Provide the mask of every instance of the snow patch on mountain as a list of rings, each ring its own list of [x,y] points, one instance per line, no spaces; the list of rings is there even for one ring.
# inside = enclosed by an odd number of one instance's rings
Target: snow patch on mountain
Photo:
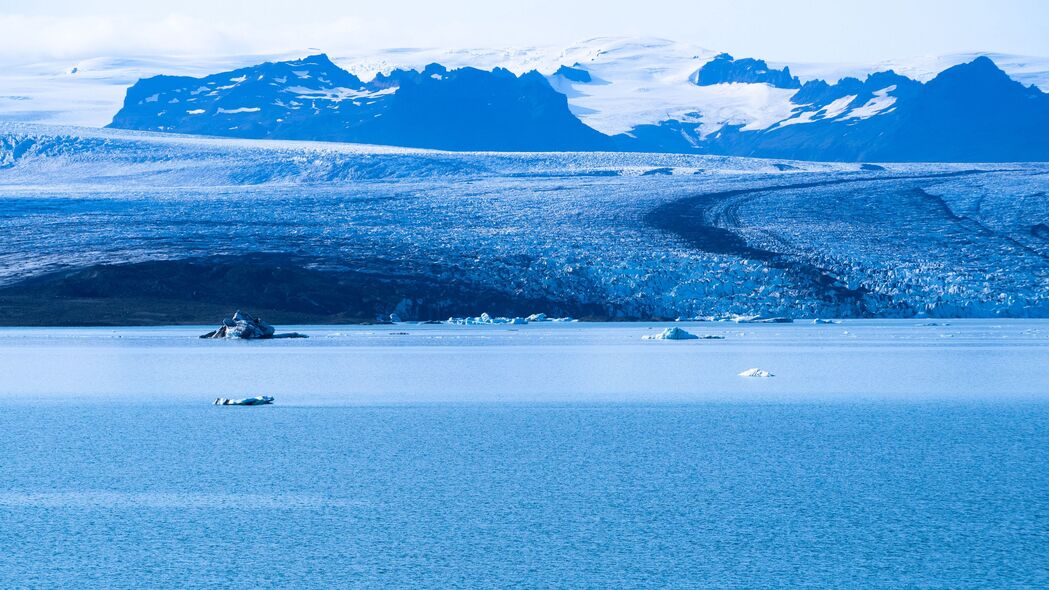
[[[896,97],[888,95],[895,90],[897,86],[893,85],[888,87],[880,89],[874,92],[874,97],[862,106],[852,110],[844,119],[865,119],[887,111],[896,103]]]

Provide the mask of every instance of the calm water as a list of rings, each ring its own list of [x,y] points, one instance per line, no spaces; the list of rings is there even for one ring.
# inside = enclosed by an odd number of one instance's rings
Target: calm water
[[[180,331],[4,331],[0,342],[0,588],[650,587],[1049,588],[1049,407],[1045,323],[975,324],[947,327],[871,324],[825,327],[725,328],[726,341],[641,344],[639,326],[500,331],[355,331],[278,348],[195,342]],[[285,394],[274,407],[212,407],[207,396],[262,387],[273,369],[300,365],[307,394]],[[734,373],[753,364],[778,372],[772,380],[743,380]],[[586,401],[541,401],[580,384]],[[447,399],[413,403],[408,394],[418,383],[429,401],[443,388]],[[627,369],[648,378],[623,381]],[[807,379],[815,395],[797,393]]]
[[[683,406],[536,406],[532,405],[235,409],[181,406],[158,409],[105,405],[60,411],[40,406],[7,407],[1,415],[0,490],[0,586],[85,588],[430,587],[942,587],[1048,587],[1049,578],[1049,406],[1041,404],[698,405]]]
[[[667,324],[550,324],[480,327],[418,325],[339,327],[293,326],[285,328],[310,334],[310,339],[261,342],[201,341],[196,336],[214,327],[94,329],[46,329],[0,328],[0,405],[9,400],[85,402],[133,400],[137,404],[210,401],[217,397],[274,395],[283,406],[455,402],[637,402],[875,400],[1049,399],[1049,320],[979,320],[942,322],[874,320],[829,325],[759,325],[712,323],[678,324],[699,335],[719,336],[725,339],[678,342],[643,341],[642,336],[660,332]],[[742,379],[737,374],[753,367],[774,372],[774,379]]]

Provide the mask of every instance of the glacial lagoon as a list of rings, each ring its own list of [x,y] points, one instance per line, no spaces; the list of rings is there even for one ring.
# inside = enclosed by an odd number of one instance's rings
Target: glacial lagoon
[[[1045,553],[1049,508],[1049,321],[909,321],[776,325],[678,324],[696,335],[721,335],[725,340],[650,341],[666,324],[549,324],[518,326],[299,326],[309,340],[238,342],[198,340],[205,327],[0,329],[0,587],[130,588],[502,587],[524,584],[537,587],[923,587],[949,579],[953,588],[1042,586],[1049,582]],[[213,407],[215,396],[275,395],[275,406]],[[748,368],[768,369],[775,377],[748,380],[737,374]]]

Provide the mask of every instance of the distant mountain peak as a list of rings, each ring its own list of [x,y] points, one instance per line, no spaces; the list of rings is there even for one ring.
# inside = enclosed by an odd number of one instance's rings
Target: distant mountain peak
[[[305,65],[312,65],[333,66],[335,65],[327,54],[323,52],[315,54],[312,54],[298,60],[292,60]]]
[[[1011,96],[1042,98],[1049,100],[1049,96],[1035,86],[1025,86],[1012,78],[987,56],[979,56],[972,61],[954,66],[943,71],[925,85],[931,93],[941,93],[945,96],[956,96],[958,100],[969,103],[975,100],[991,108],[995,103],[1005,105]]]
[[[980,56],[969,62],[961,64],[948,68],[936,76],[932,81],[951,79],[995,79],[999,81],[1005,81],[1014,82],[1003,70],[998,67],[993,60],[986,56]]]

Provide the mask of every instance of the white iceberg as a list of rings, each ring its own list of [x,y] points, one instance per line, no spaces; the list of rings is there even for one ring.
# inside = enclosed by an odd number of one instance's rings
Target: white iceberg
[[[579,321],[570,317],[558,318],[550,318],[545,314],[541,313],[529,315],[528,317],[495,317],[487,313],[483,313],[479,316],[475,317],[451,317],[443,323],[454,325],[523,325],[531,323],[548,322],[574,322]]]
[[[755,315],[733,315],[728,317],[728,321],[736,323],[753,323],[770,324],[793,323],[793,319],[788,317]]]
[[[699,339],[699,337],[680,328],[676,327],[670,327],[658,334],[646,335],[641,338],[647,340],[694,340]]]
[[[739,373],[739,376],[743,377],[754,378],[769,378],[774,376],[773,374],[767,371],[756,368],[752,368]]]

